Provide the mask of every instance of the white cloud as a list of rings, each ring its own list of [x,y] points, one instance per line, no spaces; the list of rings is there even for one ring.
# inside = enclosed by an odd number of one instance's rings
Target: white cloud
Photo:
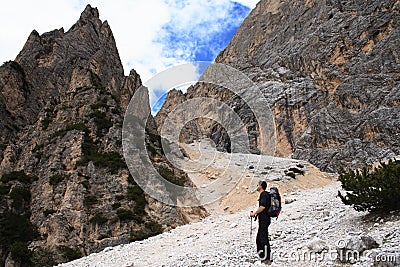
[[[235,0],[235,2],[239,3],[252,9],[253,9],[260,0]]]
[[[99,9],[100,19],[108,21],[114,34],[126,74],[133,68],[138,72],[144,82],[156,74],[172,66],[195,60],[197,54],[203,53],[205,49],[214,55],[224,48],[220,46],[224,37],[215,33],[223,33],[230,24],[240,25],[242,18],[232,15],[234,6],[231,0],[120,0],[116,1],[106,0],[57,0],[42,0],[32,1],[15,0],[2,3],[0,14],[0,62],[14,59],[23,46],[30,32],[35,29],[41,34],[45,32],[63,27],[67,31],[78,19],[80,14],[88,3]],[[234,0],[246,6],[253,8],[258,1],[252,0]]]
[[[53,1],[49,0],[27,1],[21,1],[15,0],[13,1],[3,1],[0,11],[0,57],[1,63],[15,58],[25,43],[27,38],[33,29],[35,29],[40,33],[63,27],[67,29],[73,25],[79,17],[81,10],[76,9],[78,2],[76,1]]]
[[[144,84],[149,90],[150,105],[153,107],[155,104],[159,104],[159,99],[163,97],[166,92],[172,89],[177,89],[186,92],[186,90],[189,86],[194,84],[198,81],[204,70],[208,67],[211,62],[201,61],[203,62],[199,62],[187,63],[183,64],[174,66],[156,74]],[[153,110],[157,110],[157,108],[153,108]]]
[[[190,82],[195,81],[199,78],[197,69],[195,65],[188,63],[187,64],[179,65],[159,73],[146,82],[146,86],[150,87],[154,89],[160,89],[165,90],[172,89],[183,84]]]

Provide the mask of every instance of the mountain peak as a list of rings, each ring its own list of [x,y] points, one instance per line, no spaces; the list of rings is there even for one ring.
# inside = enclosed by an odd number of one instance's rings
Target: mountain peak
[[[94,18],[97,19],[99,19],[99,12],[97,8],[93,8],[90,4],[88,4],[85,9],[81,14],[80,20],[90,20]]]

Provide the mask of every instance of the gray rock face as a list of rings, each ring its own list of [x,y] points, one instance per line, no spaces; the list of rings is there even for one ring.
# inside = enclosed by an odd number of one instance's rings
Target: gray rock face
[[[339,166],[358,167],[399,154],[400,126],[399,110],[400,96],[399,83],[400,63],[399,59],[400,35],[400,1],[294,1],[264,0],[259,2],[255,8],[240,27],[228,46],[217,57],[216,62],[227,64],[243,72],[257,84],[265,97],[270,104],[269,108],[274,115],[277,140],[276,156],[290,156],[310,162],[326,171],[336,171]],[[259,126],[253,126],[256,121],[250,110],[226,90],[215,90],[206,86],[196,85],[194,90],[179,98],[185,100],[198,96],[212,97],[225,101],[246,119],[245,123],[254,129],[247,130],[252,147],[256,152],[258,148]],[[205,127],[207,131],[202,134],[215,137],[220,149],[226,147],[226,140],[221,129]],[[161,111],[167,113],[175,101],[171,97],[167,97],[167,102]],[[162,117],[157,116],[159,126],[163,123]]]
[[[139,189],[129,172],[123,157],[121,133],[124,113],[132,96],[141,83],[139,75],[133,70],[125,77],[113,35],[107,22],[101,22],[97,9],[87,6],[77,23],[66,32],[62,29],[39,35],[35,30],[31,33],[24,47],[15,60],[0,66],[0,180],[0,222],[8,221],[6,211],[27,217],[39,234],[29,240],[29,248],[33,250],[35,265],[48,266],[119,244],[146,237],[188,222],[188,218],[195,220],[205,215],[203,208],[181,209],[166,205],[148,197]],[[21,260],[10,256],[10,247],[16,240],[6,239],[10,244],[2,244],[0,252],[0,262],[11,258],[17,262]],[[151,156],[158,164],[174,170],[158,149]],[[12,178],[4,178],[12,171],[22,171],[31,178],[14,173]],[[188,180],[186,174],[176,171],[176,179]],[[150,119],[149,132],[157,133],[154,124]],[[157,147],[156,140],[149,140],[148,144]],[[18,192],[23,192],[26,198],[18,199]],[[143,100],[143,109],[149,108],[149,103]]]

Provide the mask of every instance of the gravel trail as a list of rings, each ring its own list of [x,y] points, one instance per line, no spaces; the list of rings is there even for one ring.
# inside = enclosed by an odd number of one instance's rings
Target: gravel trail
[[[350,207],[343,205],[337,197],[337,192],[340,188],[340,182],[334,182],[321,188],[308,189],[286,194],[282,197],[284,203],[282,212],[278,220],[273,219],[270,228],[271,244],[274,262],[271,266],[400,266],[400,213],[393,213],[389,216],[384,218],[374,217],[362,212],[357,212]],[[199,222],[188,224],[145,240],[106,249],[99,253],[95,253],[72,262],[59,265],[66,267],[91,266],[161,266],[262,266],[257,257],[255,245],[255,237],[258,226],[257,222],[253,222],[252,236],[250,241],[250,225],[249,210],[231,214],[210,216]],[[359,257],[350,259],[350,262],[344,263],[338,261],[340,249],[344,247],[360,250]],[[377,243],[378,248],[369,247],[364,241],[366,235]]]

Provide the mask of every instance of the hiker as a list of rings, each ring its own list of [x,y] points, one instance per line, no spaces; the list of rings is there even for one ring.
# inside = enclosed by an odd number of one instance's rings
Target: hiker
[[[272,262],[270,257],[271,253],[270,245],[268,237],[268,228],[270,224],[271,220],[270,216],[266,213],[271,205],[271,201],[268,192],[265,191],[267,187],[267,183],[264,181],[260,181],[257,187],[257,191],[260,192],[259,205],[258,209],[254,212],[250,212],[250,217],[258,216],[259,226],[256,239],[257,251],[262,263],[269,264]]]

